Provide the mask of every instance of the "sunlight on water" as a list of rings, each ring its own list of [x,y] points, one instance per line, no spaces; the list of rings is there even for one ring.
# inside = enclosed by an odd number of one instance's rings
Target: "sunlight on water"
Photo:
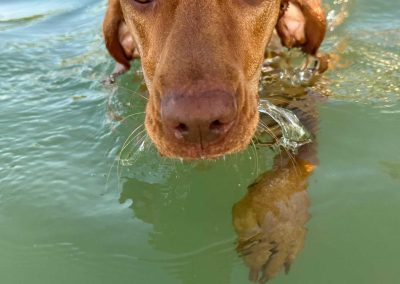
[[[343,24],[347,17],[349,16],[350,6],[354,4],[355,0],[334,0],[331,6],[328,7],[326,16],[327,20],[328,27],[327,28],[329,32],[333,32],[336,28]]]

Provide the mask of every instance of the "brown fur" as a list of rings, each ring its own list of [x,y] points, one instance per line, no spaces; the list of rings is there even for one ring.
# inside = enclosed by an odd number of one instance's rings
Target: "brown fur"
[[[290,0],[289,5],[298,5],[304,17],[304,36],[298,41],[287,27],[290,19],[284,17],[287,6],[287,0],[200,0],[154,0],[147,4],[141,4],[133,0],[110,0],[103,25],[103,29],[107,48],[116,61],[129,69],[129,61],[136,53],[140,55],[145,79],[150,95],[147,107],[145,124],[149,135],[162,155],[192,159],[203,157],[208,158],[216,158],[224,154],[235,152],[245,148],[254,134],[258,120],[257,102],[258,98],[257,91],[261,65],[265,49],[276,26],[283,43],[290,47],[299,46],[306,52],[315,54],[323,38],[326,25],[320,0]],[[176,140],[166,130],[162,120],[160,109],[162,97],[172,92],[186,94],[216,89],[231,92],[235,97],[238,115],[232,127],[222,138],[204,148],[197,145]]]
[[[307,189],[308,178],[315,166],[305,161],[296,158],[296,163],[290,162],[283,167],[279,167],[262,174],[255,183],[249,186],[247,194],[238,202],[234,205],[232,214],[234,227],[238,236],[237,250],[242,256],[249,269],[249,279],[255,282],[263,283],[272,278],[284,267],[287,273],[291,265],[303,247],[306,231],[305,224],[309,218],[308,208],[309,202]]]

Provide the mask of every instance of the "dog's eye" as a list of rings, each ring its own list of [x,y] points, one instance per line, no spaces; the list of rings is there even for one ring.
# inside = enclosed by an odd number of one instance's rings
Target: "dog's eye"
[[[153,7],[156,2],[155,0],[128,0],[137,10],[143,12],[147,11]]]
[[[142,4],[147,4],[153,2],[153,0],[133,0],[136,2]]]
[[[261,4],[269,1],[270,2],[272,1],[270,0],[244,0],[246,3],[252,6],[256,6],[261,5]],[[287,0],[282,0],[283,2]]]

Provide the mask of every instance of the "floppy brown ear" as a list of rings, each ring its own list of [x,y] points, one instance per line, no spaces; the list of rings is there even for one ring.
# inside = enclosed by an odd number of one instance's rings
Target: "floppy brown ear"
[[[326,22],[325,13],[322,6],[321,0],[283,0],[283,7],[284,11],[282,11],[277,23],[276,28],[277,32],[281,39],[282,44],[287,47],[300,47],[304,52],[315,55],[324,38],[326,30]],[[285,7],[285,3],[289,4]]]
[[[127,54],[121,42],[121,28],[125,25],[123,16],[119,0],[109,0],[107,9],[103,23],[103,32],[106,46],[111,56],[119,63],[123,65],[127,69],[131,68],[129,61],[131,58],[131,54]]]

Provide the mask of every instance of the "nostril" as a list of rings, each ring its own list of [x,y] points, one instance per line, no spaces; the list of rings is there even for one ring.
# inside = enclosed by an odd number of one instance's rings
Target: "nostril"
[[[180,123],[179,125],[175,127],[175,136],[179,139],[183,138],[183,136],[187,135],[189,133],[189,129],[187,125],[183,123]]]
[[[215,120],[210,124],[209,129],[212,131],[220,131],[223,126],[223,123],[218,120]]]
[[[175,129],[178,131],[184,133],[189,131],[187,130],[189,130],[187,125],[183,123],[180,123]]]
[[[209,126],[210,133],[211,132],[217,134],[223,134],[228,131],[232,123],[226,123],[222,122],[219,120],[214,120]]]

